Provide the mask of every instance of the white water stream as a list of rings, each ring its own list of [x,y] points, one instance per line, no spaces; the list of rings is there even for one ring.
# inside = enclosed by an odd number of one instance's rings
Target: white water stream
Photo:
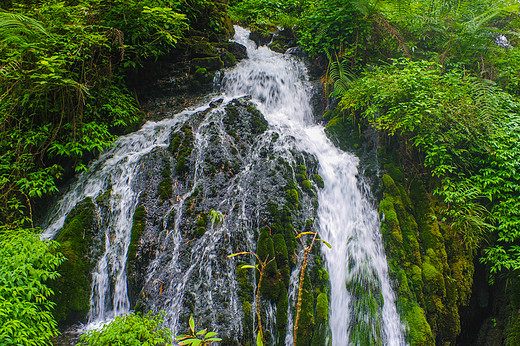
[[[306,71],[302,63],[294,58],[272,52],[265,47],[255,48],[253,43],[247,39],[248,31],[237,28],[236,40],[248,47],[249,60],[245,61],[227,75],[226,94],[232,97],[242,94],[250,95],[271,125],[277,127],[279,132],[295,137],[302,150],[317,156],[325,186],[319,193],[318,226],[319,236],[331,244],[332,248],[322,247],[331,281],[330,322],[333,345],[344,345],[357,342],[350,339],[351,321],[365,319],[368,323],[372,319],[383,323],[370,328],[383,330],[380,341],[387,345],[404,345],[403,327],[396,309],[395,298],[389,281],[387,265],[381,238],[377,211],[369,202],[359,186],[357,166],[359,162],[357,157],[336,148],[327,137],[322,126],[314,124],[312,113],[310,87],[304,80]],[[368,312],[353,308],[356,302],[346,288],[346,282],[363,284],[365,280],[380,288],[383,300],[380,319],[370,317]],[[353,318],[352,313],[367,315]]]
[[[319,237],[333,245],[331,249],[323,246],[322,251],[331,282],[329,315],[332,345],[362,344],[353,335],[357,325],[366,324],[376,343],[387,345],[404,345],[404,329],[399,319],[389,277],[379,226],[380,221],[374,206],[368,201],[366,189],[358,177],[358,157],[337,149],[326,136],[323,127],[315,124],[311,103],[311,86],[306,80],[306,69],[302,62],[291,56],[275,53],[264,47],[257,48],[247,37],[249,32],[237,26],[235,40],[247,47],[249,58],[226,72],[222,82],[224,104],[237,97],[249,95],[268,121],[271,131],[278,132],[282,138],[292,138],[300,149],[317,157],[325,187],[318,192],[319,204],[317,226]],[[51,239],[63,225],[66,215],[80,201],[86,197],[94,198],[111,188],[110,199],[112,214],[105,226],[105,250],[94,271],[89,321],[92,325],[129,311],[129,304],[125,267],[133,215],[141,188],[133,177],[142,173],[141,159],[158,147],[168,147],[170,133],[194,111],[182,113],[160,122],[148,122],[138,132],[122,137],[89,168],[89,172],[81,174],[68,192],[58,204],[42,237]],[[365,300],[350,292],[358,284],[369,294],[377,296],[377,311],[371,311],[359,301]],[[172,287],[166,308],[175,309],[182,301],[187,277],[180,283]],[[214,257],[209,249],[198,249],[208,253],[209,257],[200,259],[207,262]],[[290,329],[286,341],[290,346],[292,338]],[[228,284],[224,279],[219,286],[223,290]],[[207,276],[211,278],[211,267],[206,267]],[[190,267],[189,271],[197,271],[205,275],[202,270]],[[233,309],[239,309],[232,300]],[[218,237],[213,240],[215,244],[220,241]],[[169,236],[178,239],[177,234]],[[174,263],[167,266],[177,267]]]

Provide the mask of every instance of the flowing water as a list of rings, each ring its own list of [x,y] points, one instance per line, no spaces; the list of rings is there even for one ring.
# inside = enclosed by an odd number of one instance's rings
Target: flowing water
[[[141,296],[149,309],[167,311],[166,320],[174,331],[178,331],[188,313],[204,316],[203,326],[210,325],[222,335],[241,335],[244,331],[234,261],[221,261],[227,254],[245,250],[255,251],[256,234],[250,230],[260,227],[269,200],[274,198],[275,183],[282,182],[276,157],[294,166],[302,160],[315,165],[324,182],[324,188],[318,191],[319,206],[316,215],[303,215],[303,220],[316,218],[314,225],[320,237],[332,245],[321,249],[330,278],[329,341],[332,345],[367,344],[404,345],[404,331],[397,312],[380,235],[378,214],[369,199],[370,191],[358,171],[359,160],[355,155],[338,150],[328,139],[322,126],[315,124],[311,102],[312,91],[303,63],[292,56],[275,53],[248,40],[248,31],[237,27],[235,40],[247,47],[249,57],[225,73],[221,81],[222,94],[214,98],[213,104],[174,115],[163,121],[146,123],[141,130],[121,138],[89,168],[88,173],[82,173],[54,209],[42,238],[53,238],[64,223],[65,217],[77,203],[86,197],[95,198],[110,190],[110,213],[103,222],[105,246],[94,271],[89,321],[92,325],[130,311],[126,266],[132,216],[139,202],[146,205],[151,222],[149,238],[142,241],[155,247],[144,270]],[[149,189],[155,174],[178,158],[165,156],[173,134],[181,132],[183,124],[192,116],[199,117],[193,123],[193,150],[189,174],[182,176],[173,174],[173,196],[166,202],[150,197]],[[267,130],[253,137],[229,135],[224,115],[237,97],[249,96],[268,122]],[[203,208],[218,211],[222,216],[222,221],[208,220],[204,234],[189,237],[191,226],[201,218]],[[266,303],[266,329],[274,331],[276,307]],[[290,305],[294,304],[297,268],[293,271],[290,288]],[[314,214],[310,203],[302,202],[302,214]],[[290,320],[285,344],[293,344]]]

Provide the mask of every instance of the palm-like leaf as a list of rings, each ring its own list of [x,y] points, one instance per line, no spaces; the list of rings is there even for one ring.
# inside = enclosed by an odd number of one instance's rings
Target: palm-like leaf
[[[39,21],[27,16],[19,14],[7,12],[0,12],[0,42],[8,44],[23,44],[40,35],[48,35],[47,31]]]

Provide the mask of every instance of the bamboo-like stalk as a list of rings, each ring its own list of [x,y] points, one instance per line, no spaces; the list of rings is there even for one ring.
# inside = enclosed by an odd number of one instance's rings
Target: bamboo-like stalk
[[[301,310],[302,301],[303,283],[304,285],[305,272],[308,260],[309,255],[315,242],[318,233],[314,233],[313,239],[310,245],[305,248],[304,253],[304,257],[302,263],[300,274],[299,283],[297,303],[297,310],[294,327],[293,332],[293,345],[296,346],[297,340],[298,323],[299,321]]]

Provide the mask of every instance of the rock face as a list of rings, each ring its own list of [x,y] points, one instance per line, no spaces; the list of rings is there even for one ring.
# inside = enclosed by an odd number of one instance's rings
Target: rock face
[[[85,320],[90,308],[89,302],[91,291],[91,274],[99,254],[98,250],[101,242],[98,236],[98,221],[96,208],[91,199],[85,199],[76,206],[69,214],[62,229],[56,239],[61,245],[60,250],[67,259],[58,269],[62,276],[55,281],[51,282],[49,286],[55,291],[54,301],[56,305],[53,314],[61,327]]]
[[[242,251],[254,251],[262,260],[269,259],[261,285],[260,295],[263,318],[266,322],[265,339],[268,344],[284,344],[287,323],[288,295],[291,271],[295,268],[297,247],[296,230],[310,229],[317,209],[316,190],[320,180],[314,158],[293,149],[276,153],[278,134],[267,130],[267,122],[259,111],[245,99],[236,99],[222,107],[217,104],[212,108],[194,115],[182,126],[172,132],[169,147],[154,153],[155,158],[144,162],[150,175],[149,183],[142,193],[139,205],[134,216],[134,229],[143,229],[138,241],[132,241],[127,270],[131,303],[139,310],[162,309],[174,312],[167,317],[171,322],[180,321],[182,327],[191,313],[201,320],[202,324],[225,330],[227,343],[234,344],[252,342],[254,338],[254,312],[251,308],[256,300],[253,285],[255,275],[251,269],[241,269],[241,265],[254,263],[254,257],[245,255],[235,261],[226,257],[232,253]],[[305,314],[301,324],[302,344],[310,342],[314,329],[314,296],[326,291],[327,276],[319,260],[310,264],[310,276],[306,278]],[[320,317],[320,334],[326,327],[326,318]],[[274,306],[278,307],[276,317],[267,312]],[[160,171],[163,180],[151,178]]]
[[[374,184],[374,190],[378,189],[380,198],[379,208],[382,235],[389,264],[390,275],[395,283],[398,300],[398,308],[402,319],[408,326],[407,342],[414,345],[454,345],[461,332],[461,310],[470,303],[472,292],[474,272],[474,254],[464,246],[461,236],[443,221],[442,211],[446,207],[431,193],[433,185],[399,166],[400,159],[396,144],[392,141],[387,141],[377,153],[384,173],[379,178],[375,175],[376,171],[371,164],[367,154],[371,152],[376,156],[370,146],[374,145],[367,129],[362,132],[358,130],[364,126],[343,120],[334,110],[325,115],[330,118],[328,125],[328,131],[343,147],[355,151],[367,166],[365,171],[374,175],[374,180],[380,180],[380,184]]]

